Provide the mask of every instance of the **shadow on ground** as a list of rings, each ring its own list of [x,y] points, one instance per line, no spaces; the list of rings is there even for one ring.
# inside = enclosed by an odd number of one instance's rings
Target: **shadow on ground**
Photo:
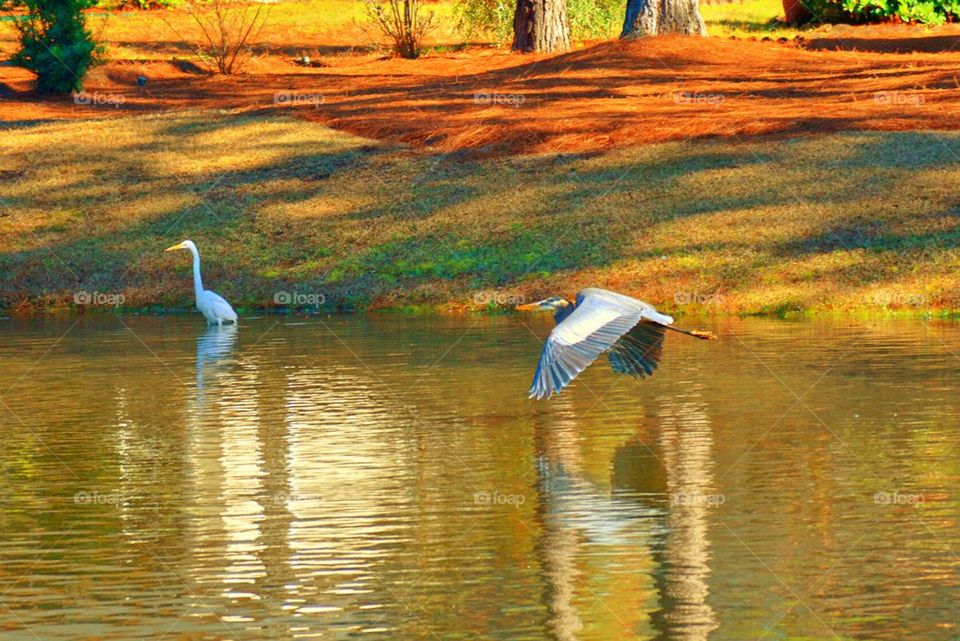
[[[472,306],[552,293],[572,294],[582,286],[600,285],[636,294],[668,309],[705,302],[725,311],[754,312],[827,307],[860,307],[877,292],[911,290],[944,306],[958,306],[953,288],[960,207],[955,191],[960,143],[954,134],[876,132],[757,142],[677,142],[596,153],[479,158],[463,153],[423,153],[353,137],[296,119],[247,115],[183,113],[30,127],[8,131],[0,145],[0,249],[3,306],[14,308],[69,303],[76,291],[122,292],[131,307],[191,305],[190,263],[161,250],[186,237],[201,246],[206,284],[243,307],[272,307],[278,291],[322,294],[328,309],[458,302]]]

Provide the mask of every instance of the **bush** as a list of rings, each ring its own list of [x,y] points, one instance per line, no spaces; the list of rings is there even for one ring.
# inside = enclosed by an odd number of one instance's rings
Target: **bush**
[[[467,40],[484,37],[499,43],[511,42],[513,34],[513,23],[516,0],[460,0],[456,8],[458,19],[458,28],[462,36]],[[615,37],[620,33],[624,17],[625,0],[568,0],[568,14],[571,30],[571,37],[575,40],[608,39]]]
[[[393,48],[395,53],[406,59],[415,59],[419,57],[425,36],[434,28],[434,13],[421,14],[419,0],[364,0],[368,21],[393,42]]]
[[[25,67],[37,75],[36,88],[40,93],[65,93],[82,90],[82,80],[89,68],[96,63],[100,50],[93,40],[91,32],[87,30],[83,10],[95,4],[97,0],[23,0],[23,4],[28,10],[28,16],[16,20],[15,25],[20,35],[21,49],[14,57],[15,62]]]
[[[259,3],[251,4],[245,0],[193,0],[187,4],[187,8],[196,28],[193,37],[200,60],[211,72],[230,75],[242,72],[251,55],[251,45],[256,42],[269,16],[270,6]]]
[[[807,3],[813,15],[811,20],[823,22],[845,22],[860,23],[896,20],[929,24],[941,24],[947,21],[954,21],[960,18],[960,0],[808,0]]]
[[[455,9],[458,20],[458,29],[462,37],[468,41],[480,37],[488,38],[495,42],[500,43],[510,42],[513,34],[513,17],[516,4],[515,0],[460,0]]]
[[[625,16],[625,2],[620,0],[568,0],[568,13],[571,25],[571,34],[574,40],[605,40],[618,37],[621,32]]]

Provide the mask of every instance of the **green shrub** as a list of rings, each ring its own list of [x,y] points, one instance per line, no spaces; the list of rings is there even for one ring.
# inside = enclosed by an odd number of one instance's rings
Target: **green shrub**
[[[625,0],[568,0],[568,13],[571,25],[572,38],[576,40],[584,40],[609,39],[617,37],[621,32],[625,14]]]
[[[858,23],[896,20],[927,24],[941,24],[947,21],[954,21],[960,18],[960,0],[807,0],[807,5],[812,12],[814,21],[829,22],[847,22]]]
[[[499,43],[506,43],[511,41],[513,34],[513,22],[516,0],[460,0],[456,8],[460,34],[467,40],[483,37]],[[615,37],[620,32],[624,18],[625,1],[621,0],[568,0],[568,16],[571,27],[571,35],[574,40],[607,39]]]
[[[458,29],[464,39],[469,41],[479,37],[486,37],[498,43],[508,42],[512,39],[513,21],[513,16],[516,4],[515,0],[460,0],[457,5],[455,11],[458,18]]]
[[[37,74],[36,89],[42,93],[65,93],[82,90],[82,80],[89,68],[96,63],[99,50],[86,26],[83,9],[95,5],[97,0],[22,0],[29,12],[27,16],[17,20],[15,24],[20,36],[21,48],[14,57],[14,61]]]

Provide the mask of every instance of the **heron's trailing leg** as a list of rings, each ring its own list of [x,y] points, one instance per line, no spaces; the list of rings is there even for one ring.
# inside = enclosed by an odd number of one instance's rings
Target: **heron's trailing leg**
[[[666,329],[691,336],[703,340],[717,340],[717,336],[712,333],[707,331],[690,330],[686,330],[667,325],[663,325]]]

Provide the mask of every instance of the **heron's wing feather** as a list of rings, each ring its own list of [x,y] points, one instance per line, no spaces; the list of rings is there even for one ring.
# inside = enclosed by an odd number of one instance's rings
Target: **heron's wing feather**
[[[616,372],[642,378],[653,374],[662,357],[662,350],[666,329],[661,323],[644,321],[636,325],[613,345],[608,353],[608,358],[612,368]]]
[[[218,317],[228,321],[237,321],[237,315],[230,304],[224,298],[212,291],[206,290],[204,293],[204,302]]]
[[[560,392],[602,353],[610,348],[642,319],[644,310],[633,306],[622,305],[617,301],[586,297],[569,316],[554,328],[545,344],[530,391],[530,397],[539,399]]]

